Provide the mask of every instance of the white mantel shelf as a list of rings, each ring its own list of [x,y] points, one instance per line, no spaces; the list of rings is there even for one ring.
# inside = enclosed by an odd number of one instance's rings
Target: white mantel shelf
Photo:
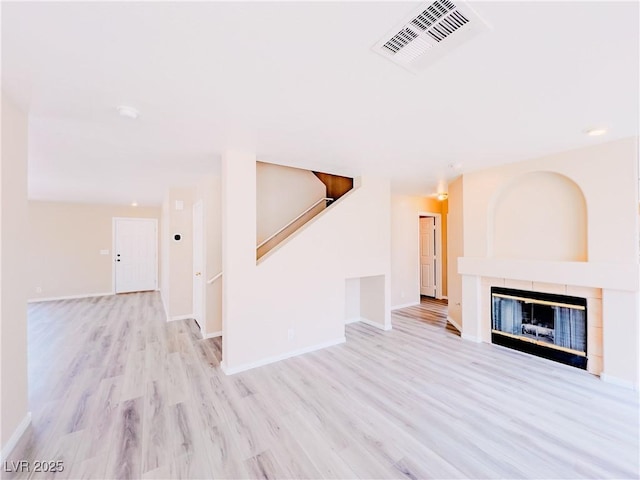
[[[571,262],[548,261],[477,257],[458,257],[458,272],[462,275],[485,277],[491,277],[589,287],[627,291],[638,291],[640,284],[640,265],[629,263]]]

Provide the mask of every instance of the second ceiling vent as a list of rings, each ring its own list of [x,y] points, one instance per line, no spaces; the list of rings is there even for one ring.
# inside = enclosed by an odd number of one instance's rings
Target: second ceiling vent
[[[416,72],[425,67],[457,46],[467,41],[476,35],[489,29],[488,25],[466,4],[462,2],[453,2],[449,0],[437,0],[422,6],[416,10],[403,22],[387,34],[374,47],[374,51],[411,71]]]

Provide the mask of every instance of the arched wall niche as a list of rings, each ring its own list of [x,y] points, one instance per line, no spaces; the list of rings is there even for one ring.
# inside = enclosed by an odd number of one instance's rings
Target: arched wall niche
[[[497,191],[489,208],[489,236],[488,253],[490,257],[517,259],[558,261],[588,261],[587,209],[583,192],[577,184],[566,176],[553,172],[541,171],[527,173],[514,178],[501,189]]]

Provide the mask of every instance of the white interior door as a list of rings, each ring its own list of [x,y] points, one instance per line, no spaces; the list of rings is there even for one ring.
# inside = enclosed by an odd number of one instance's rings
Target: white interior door
[[[157,219],[129,218],[114,218],[113,222],[114,234],[114,287],[115,293],[122,293],[153,290],[157,289]]]
[[[204,225],[203,204],[201,200],[193,205],[193,314],[203,334],[205,330],[204,305],[204,254]]]
[[[435,217],[420,217],[420,294],[433,297],[436,297],[436,261],[435,238]]]

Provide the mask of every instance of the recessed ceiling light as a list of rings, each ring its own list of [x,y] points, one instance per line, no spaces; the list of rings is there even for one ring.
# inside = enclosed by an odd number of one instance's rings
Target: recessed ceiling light
[[[137,119],[139,115],[139,111],[138,110],[134,108],[129,106],[122,105],[117,107],[117,110],[119,114],[123,117],[129,118],[132,119]]]
[[[132,207],[137,207],[138,205],[139,204],[135,201],[134,200],[131,204]]]
[[[586,130],[585,129],[585,133],[590,136],[599,136],[603,135],[607,133],[607,129],[605,128],[591,128]]]

